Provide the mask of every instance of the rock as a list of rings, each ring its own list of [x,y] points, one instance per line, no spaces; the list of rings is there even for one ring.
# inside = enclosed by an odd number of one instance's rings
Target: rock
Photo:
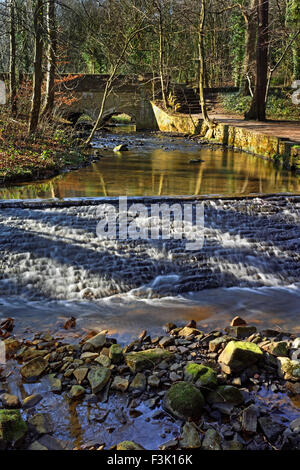
[[[24,409],[28,409],[33,407],[37,405],[42,399],[42,395],[38,394],[32,394],[34,395],[27,396],[23,401],[22,408]]]
[[[109,357],[103,354],[100,354],[95,360],[95,362],[99,363],[100,365],[104,367],[109,368],[111,364],[111,361]]]
[[[212,352],[216,352],[220,349],[222,345],[227,343],[230,339],[228,336],[220,336],[222,337],[215,338],[215,339],[210,341],[209,344],[209,351]]]
[[[80,359],[86,362],[90,362],[96,359],[99,355],[98,353],[90,352],[85,352],[81,354]]]
[[[19,410],[14,410],[0,409],[0,442],[2,441],[6,444],[19,444],[23,440],[26,435],[28,429],[26,424],[22,418]]]
[[[14,395],[6,393],[5,393],[1,395],[0,398],[4,407],[7,408],[19,408],[21,405],[18,397]]]
[[[62,384],[60,379],[55,376],[55,374],[49,374],[47,377],[48,380],[51,388],[51,391],[54,393],[60,393],[62,389]]]
[[[14,337],[10,337],[10,338],[4,340],[5,349],[6,353],[6,356],[9,357],[15,353],[21,346],[21,343],[15,338]]]
[[[300,360],[300,349],[298,349],[294,351],[291,356],[291,359],[296,361],[299,360]]]
[[[130,384],[129,389],[132,390],[137,390],[144,391],[146,387],[146,378],[144,374],[142,373],[138,373],[134,378]]]
[[[292,344],[292,349],[299,349],[300,347],[300,337],[299,337],[295,339]]]
[[[194,423],[186,422],[183,428],[180,444],[182,448],[199,448],[201,445],[201,441],[199,433]]]
[[[232,380],[232,385],[235,386],[239,386],[239,388],[242,384],[241,378],[239,377],[235,378]]]
[[[246,432],[250,434],[255,434],[257,430],[257,425],[258,413],[259,415],[257,408],[253,405],[251,405],[243,411],[242,416],[242,429]]]
[[[256,344],[248,342],[234,341],[230,341],[227,345],[223,351],[220,355],[218,360],[221,366],[225,373],[238,372],[249,367],[254,364],[262,358],[263,354],[260,348]]]
[[[288,349],[288,345],[286,342],[282,341],[280,342],[272,342],[264,346],[263,349],[268,352],[268,353],[278,357],[284,357],[288,356],[289,351]]]
[[[122,392],[125,392],[128,388],[129,384],[129,380],[127,379],[125,379],[119,376],[116,376],[113,381],[112,385],[111,386],[112,389]]]
[[[40,350],[33,348],[26,348],[22,354],[19,353],[18,355],[18,359],[20,359],[24,361],[25,362],[29,361],[37,357],[42,357],[48,354],[50,352],[47,350]]]
[[[230,385],[221,385],[215,390],[210,392],[207,397],[207,401],[210,403],[230,403],[235,406],[237,406],[243,403],[244,402],[244,398],[242,392],[238,389]]]
[[[205,450],[211,450],[216,451],[221,450],[221,437],[218,432],[215,429],[211,428],[206,431],[202,445],[202,449]]]
[[[222,445],[222,449],[224,450],[233,451],[239,451],[243,450],[243,444],[237,440],[232,440],[228,441],[224,441]]]
[[[91,338],[89,338],[84,344],[84,348],[86,352],[89,348],[89,351],[97,351],[103,347],[105,345],[106,341],[106,335],[100,332],[101,333],[99,333]],[[86,347],[87,345],[87,349]]]
[[[245,320],[238,316],[237,316],[233,318],[230,324],[231,327],[242,326],[248,325],[247,324],[247,322]]]
[[[123,441],[118,444],[116,450],[119,451],[132,451],[136,450],[137,451],[141,450],[145,450],[143,447],[136,443],[132,441]]]
[[[75,369],[73,372],[73,374],[76,379],[78,384],[81,385],[81,384],[85,379],[88,373],[89,369],[86,367],[82,367]]]
[[[37,441],[38,445],[43,447],[47,449],[48,450],[65,450],[66,448],[66,444],[58,439],[55,438],[49,435],[45,434]],[[34,450],[40,450],[38,449],[31,449]]]
[[[92,368],[88,374],[88,379],[91,386],[92,392],[94,394],[96,394],[100,392],[106,385],[110,379],[111,375],[111,371],[108,369],[103,367],[100,367],[96,368]]]
[[[21,367],[20,372],[23,377],[27,380],[32,381],[30,380],[35,380],[41,376],[44,373],[48,366],[48,363],[44,358],[40,357],[36,357]]]
[[[169,359],[173,357],[172,353],[166,350],[160,348],[151,349],[136,352],[132,352],[125,354],[125,359],[126,363],[132,372],[139,372],[143,370],[149,368],[153,368],[157,364],[164,360]]]
[[[252,326],[232,326],[234,327],[225,328],[226,333],[230,334],[229,335],[238,339],[243,339],[247,338],[253,334],[257,331],[256,327]]]
[[[174,339],[168,336],[165,337],[164,337],[159,341],[159,345],[163,348],[167,347],[173,344],[174,340]]]
[[[300,381],[300,361],[295,361],[285,357],[278,357],[277,361],[278,365],[278,372],[279,376],[285,379],[285,380]]]
[[[260,426],[263,432],[269,441],[272,443],[276,441],[280,434],[282,434],[284,427],[282,424],[276,422],[273,417],[267,416],[263,417],[258,420]]]
[[[293,395],[300,395],[300,381],[298,382],[286,382],[286,387],[290,394]]]
[[[234,405],[230,403],[214,403],[212,406],[213,409],[218,411],[222,414],[224,415],[231,416],[232,411],[234,407]]]
[[[176,417],[180,419],[185,420],[189,418],[199,418],[202,414],[202,410],[205,404],[203,396],[199,389],[190,383],[186,382],[179,382],[171,386],[171,387],[166,394],[164,400],[164,408],[169,411]]]
[[[201,364],[193,363],[188,363],[184,369],[184,376],[185,380],[191,382],[195,383],[195,386],[198,387],[215,388],[217,385],[217,373],[211,368]]]
[[[120,364],[123,360],[123,350],[121,346],[117,344],[112,344],[109,351],[109,358],[110,358],[112,363],[115,364]]]
[[[70,398],[73,399],[77,399],[82,398],[85,394],[85,388],[80,385],[74,385],[71,387],[70,394]]]
[[[177,439],[173,439],[166,442],[159,446],[160,449],[162,450],[166,450],[175,449],[178,445],[178,441]]]
[[[156,375],[152,375],[148,377],[148,384],[150,387],[155,388],[159,387],[160,383],[160,380],[158,376]]]
[[[41,435],[45,434],[52,433],[54,429],[54,425],[50,415],[46,413],[39,413],[35,415],[28,419],[29,429],[37,434]]]
[[[34,451],[47,451],[48,449],[48,448],[44,446],[40,443],[38,442],[40,441],[33,441],[35,442],[31,443],[27,450]]]
[[[194,336],[202,334],[203,333],[199,330],[194,328],[187,327],[185,327],[178,332],[178,336],[184,338],[191,336]]]
[[[298,418],[296,419],[290,423],[290,428],[292,431],[292,432],[296,433],[300,433],[300,418]]]

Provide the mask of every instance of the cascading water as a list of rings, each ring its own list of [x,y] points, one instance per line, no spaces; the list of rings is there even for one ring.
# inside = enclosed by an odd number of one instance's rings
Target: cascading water
[[[101,303],[118,297],[121,302],[150,302],[160,298],[162,306],[167,297],[188,297],[199,291],[210,289],[238,288],[252,290],[274,288],[298,292],[300,268],[300,197],[270,197],[266,199],[220,200],[205,200],[204,247],[196,251],[185,251],[185,240],[111,240],[98,237],[96,231],[99,205],[76,205],[64,208],[51,204],[43,208],[9,206],[0,211],[0,242],[1,264],[0,294],[3,305],[7,305],[6,299],[11,298],[11,308],[18,309],[12,299],[20,298],[25,302],[43,304],[43,308],[52,302],[67,302],[70,311],[73,305],[75,312],[77,303],[85,302],[84,312],[81,304],[81,313],[95,312]],[[156,307],[160,307],[160,301],[156,300]]]

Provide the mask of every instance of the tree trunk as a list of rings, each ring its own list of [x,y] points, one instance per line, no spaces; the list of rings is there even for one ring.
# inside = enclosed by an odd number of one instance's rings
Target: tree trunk
[[[15,19],[15,0],[10,0],[10,62],[9,69],[10,83],[9,81],[10,89],[10,102],[11,112],[14,117],[17,111],[17,99],[16,70],[16,42]]]
[[[48,0],[47,7],[47,31],[48,39],[47,62],[47,72],[46,93],[45,102],[43,111],[43,115],[50,117],[52,115],[54,106],[55,90],[54,88],[55,84],[56,58],[56,53],[57,45],[56,36],[55,13],[55,0]]]
[[[205,29],[206,7],[206,0],[201,0],[200,14],[199,17],[198,40],[199,64],[199,96],[203,119],[206,125],[207,133],[204,137],[211,138],[213,134],[213,130],[216,124],[209,118],[207,108],[204,91],[206,74],[205,73],[205,56],[204,39]]]
[[[269,21],[269,0],[258,0],[258,33],[257,48],[256,71],[256,81],[255,92],[252,101],[251,107],[248,113],[244,114],[246,119],[255,119],[261,121],[266,121],[266,95],[268,71],[268,45],[269,35],[268,31]]]
[[[43,38],[42,37],[43,27],[43,0],[36,0],[34,10],[34,32],[35,36],[34,57],[33,85],[33,90],[31,108],[29,123],[29,134],[32,134],[36,132],[38,124],[41,104],[42,74]]]
[[[160,73],[161,89],[163,104],[165,108],[166,110],[167,108],[167,102],[165,89],[164,76],[164,49],[163,24],[162,13],[160,8],[158,8],[159,10],[159,63]]]
[[[292,49],[293,55],[293,79],[296,80],[300,80],[300,35],[296,40],[294,44]]]
[[[249,12],[243,12],[246,27],[245,34],[245,52],[243,66],[243,73],[240,88],[240,94],[243,96],[249,96],[252,92],[249,90],[254,89],[255,70],[253,70],[255,62],[256,52],[256,37],[257,33],[256,22],[256,12],[257,0],[251,0],[249,8]],[[251,88],[251,82],[253,85],[253,87]]]

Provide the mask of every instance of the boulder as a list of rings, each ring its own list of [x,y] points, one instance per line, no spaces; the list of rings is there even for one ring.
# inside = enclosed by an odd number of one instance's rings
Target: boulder
[[[239,372],[251,366],[260,360],[263,356],[261,349],[254,343],[238,341],[230,341],[227,345],[223,351],[220,355],[218,360],[224,372],[229,374],[235,372]]]
[[[121,377],[120,376],[116,376],[113,381],[113,382],[111,386],[112,389],[122,392],[125,392],[128,388],[129,384],[129,380]]]
[[[200,390],[190,383],[186,382],[179,382],[171,386],[171,387],[166,394],[164,400],[163,407],[176,417],[183,420],[187,420],[189,418],[198,418],[202,415],[202,411],[205,403],[204,398]]]
[[[279,341],[281,342],[272,342],[263,346],[263,349],[268,352],[268,353],[278,357],[287,357],[289,353],[288,345],[287,342],[283,341]]]
[[[239,326],[243,326],[247,325],[247,322],[245,320],[238,316],[237,316],[233,318],[230,324],[231,327]]]
[[[223,385],[218,387],[217,388],[217,389],[213,391],[210,392],[207,397],[207,401],[210,403],[230,403],[235,406],[239,405],[243,403],[244,399],[242,392],[238,389],[237,388],[230,385]]]
[[[78,384],[81,385],[82,381],[83,382],[87,375],[89,370],[87,367],[82,367],[75,369],[73,372],[73,374],[76,379]]]
[[[17,444],[22,441],[26,434],[28,429],[26,424],[22,418],[19,410],[14,410],[0,409],[0,441],[2,441],[6,444]]]
[[[27,409],[32,408],[38,404],[42,399],[42,395],[38,394],[34,394],[29,396],[28,396],[23,400],[22,407],[23,409]]]
[[[298,360],[292,360],[286,357],[278,357],[277,361],[278,365],[278,375],[286,380],[296,381],[300,381],[300,361]]]
[[[75,400],[76,399],[82,398],[85,394],[85,388],[80,385],[74,385],[71,387],[70,394],[70,398]]]
[[[246,325],[244,326],[234,326],[226,328],[225,331],[231,336],[238,339],[243,339],[247,338],[253,334],[256,333],[257,330],[255,326],[250,326]]]
[[[102,333],[98,333],[98,334],[89,339],[84,343],[83,350],[88,351],[93,351],[98,350],[104,346],[106,342],[106,335]]]
[[[124,451],[122,450],[128,451],[132,451],[137,450],[137,451],[141,450],[145,450],[143,447],[136,443],[132,441],[123,441],[118,444],[116,450],[119,451]]]
[[[204,450],[211,450],[215,451],[222,450],[221,445],[221,436],[215,429],[211,428],[206,431],[203,441],[202,446],[203,451]]]
[[[0,399],[2,403],[5,408],[20,408],[21,405],[18,397],[14,395],[6,393],[5,393],[0,396]]]
[[[132,352],[125,354],[125,360],[127,365],[132,372],[139,372],[145,369],[152,368],[157,364],[164,360],[170,359],[174,356],[172,353],[166,350],[159,348],[145,350],[144,351]]]
[[[112,344],[109,350],[109,358],[113,364],[120,364],[123,360],[123,351],[122,347],[118,344]]]
[[[217,385],[217,373],[211,368],[207,366],[201,364],[193,363],[188,363],[184,369],[184,380],[195,383],[195,386],[201,388],[201,387],[210,388],[215,388]]]
[[[92,392],[94,394],[96,394],[100,392],[106,385],[110,379],[111,375],[111,371],[109,369],[102,367],[98,367],[90,370],[88,374],[88,379],[91,386]]]
[[[132,390],[137,390],[144,391],[146,388],[146,376],[142,373],[137,373],[130,384],[129,389]]]
[[[47,377],[48,380],[50,385],[51,391],[54,393],[60,393],[62,389],[62,384],[60,379],[55,376],[55,374],[49,374]]]
[[[188,422],[187,421],[183,427],[180,444],[182,448],[197,448],[201,447],[201,441],[199,433],[194,423]]]
[[[46,413],[39,413],[35,415],[28,419],[29,429],[33,432],[40,435],[51,433],[52,433],[54,429],[54,425],[50,415]]]
[[[40,357],[36,357],[21,367],[20,371],[22,376],[27,380],[35,380],[41,376],[46,370],[48,366],[48,363],[44,358]]]

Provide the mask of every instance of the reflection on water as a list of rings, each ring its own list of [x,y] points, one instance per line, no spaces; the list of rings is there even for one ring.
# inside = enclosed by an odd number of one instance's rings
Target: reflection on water
[[[130,196],[219,194],[224,195],[244,195],[252,193],[300,192],[300,178],[287,171],[276,168],[272,162],[245,153],[219,148],[213,149],[201,148],[192,141],[181,138],[151,134],[125,134],[103,134],[93,144],[101,150],[102,159],[88,167],[62,175],[42,183],[17,185],[12,187],[0,189],[0,198],[11,199],[15,198],[84,197],[111,196],[126,195]],[[128,143],[129,151],[118,154],[113,153],[113,148],[122,143]],[[189,161],[199,159],[204,162],[193,163]]]

